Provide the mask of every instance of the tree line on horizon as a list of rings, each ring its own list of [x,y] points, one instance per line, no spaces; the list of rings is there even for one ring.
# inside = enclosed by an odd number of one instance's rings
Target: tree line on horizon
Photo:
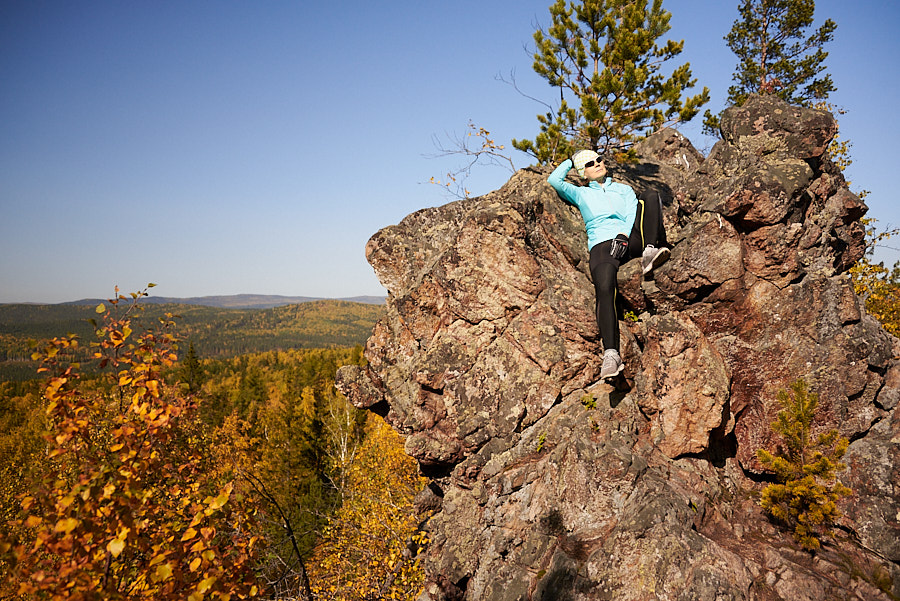
[[[206,358],[224,358],[276,349],[323,348],[361,344],[367,339],[376,321],[385,312],[382,305],[332,300],[323,300],[265,309],[226,309],[196,305],[145,304],[145,319],[155,320],[170,312],[179,316],[179,332],[185,342],[193,345],[197,355]],[[94,329],[90,321],[96,317],[93,306],[8,304],[0,306],[0,381],[19,381],[35,378],[38,365],[31,358],[34,347],[62,334],[73,334],[83,339],[92,338]],[[92,369],[90,349],[81,348],[76,351],[86,370]]]

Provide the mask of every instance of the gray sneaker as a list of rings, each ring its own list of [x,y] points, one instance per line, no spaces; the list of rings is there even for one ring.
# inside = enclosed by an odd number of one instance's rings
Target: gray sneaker
[[[611,378],[619,374],[623,371],[624,367],[618,351],[614,349],[607,349],[604,352],[600,375],[601,379],[606,379]]]
[[[657,248],[651,245],[645,247],[643,252],[641,261],[644,275],[648,274],[661,265],[666,262],[670,255],[669,249],[664,247],[660,248]]]

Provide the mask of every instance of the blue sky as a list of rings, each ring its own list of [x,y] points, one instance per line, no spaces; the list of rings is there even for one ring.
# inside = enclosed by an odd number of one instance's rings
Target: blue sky
[[[429,180],[461,165],[458,157],[436,158],[435,141],[465,134],[469,120],[491,131],[498,144],[534,136],[542,107],[497,79],[514,73],[520,88],[529,95],[550,101],[553,92],[531,71],[531,37],[536,25],[548,25],[550,0],[402,0],[383,2],[230,1],[153,2],[4,0],[0,10],[0,302],[56,302],[111,295],[116,284],[127,293],[154,281],[154,295],[179,297],[247,293],[336,297],[385,294],[363,256],[368,237],[416,210],[452,200]],[[816,26],[828,17],[839,23],[826,65],[838,89],[829,100],[848,111],[840,120],[842,135],[852,141],[851,189],[869,189],[869,214],[883,225],[900,226],[900,209],[892,185],[898,165],[892,150],[900,132],[897,114],[900,10],[894,0],[817,1]],[[700,87],[710,87],[713,111],[721,110],[737,59],[722,41],[737,16],[737,0],[667,0],[663,6],[673,14],[668,38],[686,41],[678,63],[689,62]],[[477,170],[466,182],[475,195],[498,188],[510,175],[501,168]],[[681,128],[701,151],[711,146],[697,123]],[[885,248],[877,257],[890,265],[900,259],[900,251]],[[530,157],[511,150],[516,167],[528,166]]]

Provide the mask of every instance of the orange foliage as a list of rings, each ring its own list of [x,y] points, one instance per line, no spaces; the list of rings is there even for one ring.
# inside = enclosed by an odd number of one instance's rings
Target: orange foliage
[[[870,258],[876,248],[891,237],[900,234],[900,229],[877,231],[874,219],[865,218],[861,221],[867,226],[867,253],[850,271],[855,290],[864,300],[866,311],[880,322],[888,332],[895,336],[900,336],[900,262],[896,263],[890,270],[881,263],[874,263]]]
[[[222,600],[254,597],[260,594],[253,569],[256,553],[253,516],[229,482],[217,482],[208,476],[206,445],[194,415],[194,404],[161,378],[161,371],[174,363],[176,346],[169,315],[156,330],[141,330],[131,316],[144,292],[133,295],[130,305],[122,295],[111,301],[113,312],[100,305],[96,312],[103,314],[94,356],[112,371],[106,392],[87,390],[79,382],[78,365],[65,359],[79,345],[76,337],[54,338],[43,352],[34,354],[49,375],[44,391],[48,421],[48,454],[42,478],[22,501],[23,516],[18,525],[27,530],[19,541],[0,544],[14,566],[12,576],[0,591],[32,598],[87,600],[91,599]]]

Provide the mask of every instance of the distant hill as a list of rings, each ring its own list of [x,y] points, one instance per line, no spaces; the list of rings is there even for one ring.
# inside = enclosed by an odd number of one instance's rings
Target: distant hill
[[[328,299],[317,297],[239,294],[231,295],[192,297],[185,298],[148,296],[142,299],[141,303],[158,304],[174,304],[197,305],[211,307],[239,309],[266,309],[288,305],[327,300],[336,300],[368,304],[385,304],[385,297],[373,296],[361,296],[336,299]],[[107,299],[83,299],[60,304],[71,305],[86,305],[95,306]]]
[[[146,325],[156,324],[158,318],[169,312],[176,315],[176,333],[183,343],[179,352],[183,354],[191,342],[200,358],[224,358],[272,350],[347,347],[364,344],[376,322],[386,310],[379,304],[338,300],[314,300],[266,308],[222,308],[199,303],[161,304],[145,298],[140,301],[140,320]],[[90,369],[90,342],[95,338],[94,329],[88,320],[100,318],[94,309],[102,300],[86,300],[82,302],[50,305],[18,304],[0,304],[0,381],[17,381],[36,377],[36,365],[30,358],[34,341],[39,344],[53,337],[74,334],[81,340],[79,360],[83,362],[85,369]]]

